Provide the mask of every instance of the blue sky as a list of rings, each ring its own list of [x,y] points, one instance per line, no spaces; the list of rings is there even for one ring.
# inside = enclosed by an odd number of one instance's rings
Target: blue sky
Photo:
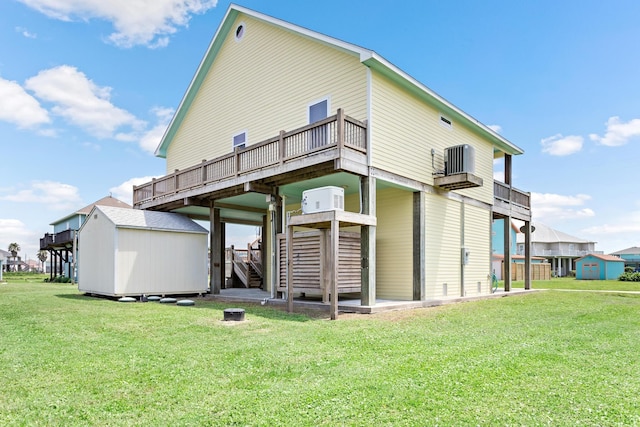
[[[532,193],[534,219],[566,233],[597,242],[596,249],[606,253],[640,245],[640,195],[636,169],[640,163],[640,2],[634,1],[453,1],[394,1],[326,0],[322,2],[246,0],[241,5],[333,37],[371,49],[483,123],[492,126],[526,153],[513,159],[514,186]],[[50,223],[110,193],[130,203],[132,185],[165,173],[165,161],[152,155],[230,3],[216,0],[5,0],[0,3],[0,249],[15,241],[22,245],[22,257],[34,258],[40,237],[51,230]],[[255,233],[254,229],[237,229],[227,239],[237,244]]]

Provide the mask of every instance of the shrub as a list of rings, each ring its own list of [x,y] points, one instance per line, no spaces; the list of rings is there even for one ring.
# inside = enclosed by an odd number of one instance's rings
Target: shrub
[[[570,277],[575,278],[576,276],[576,271],[574,270],[570,270],[568,273],[568,277]]]
[[[624,271],[626,273],[632,273],[634,272],[634,268],[630,266],[625,266]]]
[[[617,279],[621,281],[636,282],[640,282],[640,272],[626,272],[626,271]]]

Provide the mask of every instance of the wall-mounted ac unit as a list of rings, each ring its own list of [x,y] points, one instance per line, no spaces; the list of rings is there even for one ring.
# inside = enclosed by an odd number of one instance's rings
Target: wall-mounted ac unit
[[[344,210],[344,188],[332,186],[327,186],[303,191],[302,196],[302,201],[301,205],[303,214],[335,210]]]
[[[456,146],[445,148],[444,160],[445,164],[445,176],[464,173],[468,173],[475,174],[475,151],[473,147],[467,144],[463,144]]]

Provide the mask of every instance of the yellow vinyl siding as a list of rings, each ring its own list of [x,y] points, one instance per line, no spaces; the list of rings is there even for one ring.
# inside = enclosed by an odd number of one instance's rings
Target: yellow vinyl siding
[[[240,14],[228,35],[193,101],[189,110],[167,151],[167,173],[184,168],[232,152],[232,134],[247,129],[247,146],[278,135],[280,130],[290,130],[306,125],[308,121],[308,107],[310,103],[328,96],[330,101],[330,116],[342,107],[346,114],[360,120],[366,119],[367,97],[366,67],[362,66],[358,57],[244,15]],[[240,42],[234,39],[235,28],[241,21],[245,26],[245,34]]]
[[[478,287],[477,283],[480,282],[481,286],[480,294],[485,294],[489,293],[489,281],[488,277],[491,266],[490,262],[491,256],[490,240],[491,226],[491,214],[489,210],[484,209],[474,206],[464,205],[464,247],[470,251],[469,261],[465,268],[464,274],[466,295],[469,296],[478,295]]]
[[[412,280],[413,268],[413,193],[396,189],[386,189],[377,191],[376,261],[376,298],[400,300],[412,300],[413,296]]]
[[[436,162],[436,169],[442,168],[444,148],[462,144],[468,144],[474,147],[476,156],[475,174],[483,179],[484,183],[482,187],[461,191],[461,193],[490,204],[493,203],[493,147],[491,143],[482,139],[458,122],[452,119],[452,128],[448,129],[440,124],[441,112],[376,72],[372,71],[371,127],[372,166],[422,182],[433,185],[433,172],[431,150],[435,150]]]
[[[426,299],[441,298],[445,296],[460,296],[461,268],[461,203],[436,195],[429,195],[426,200]],[[443,289],[445,282],[447,286],[447,294],[443,295]]]

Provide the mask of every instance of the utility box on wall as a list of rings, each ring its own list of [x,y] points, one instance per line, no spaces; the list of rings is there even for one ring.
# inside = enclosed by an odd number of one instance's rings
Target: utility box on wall
[[[303,191],[302,196],[302,213],[305,214],[335,210],[344,210],[344,189],[339,187],[331,186],[327,186]]]

